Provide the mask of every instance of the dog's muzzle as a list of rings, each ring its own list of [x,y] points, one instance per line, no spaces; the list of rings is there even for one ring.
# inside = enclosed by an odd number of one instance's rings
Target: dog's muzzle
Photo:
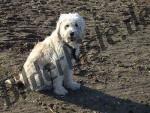
[[[71,33],[70,31],[70,36],[69,37],[70,41],[72,41],[73,43],[73,41],[77,43],[81,43],[83,41],[74,34],[76,33],[72,31]]]

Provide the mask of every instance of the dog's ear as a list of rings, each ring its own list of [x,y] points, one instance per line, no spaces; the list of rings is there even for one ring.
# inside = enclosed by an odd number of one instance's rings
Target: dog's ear
[[[61,14],[57,22],[56,29],[56,31],[59,35],[60,31],[60,27],[64,17],[65,17],[66,14]]]
[[[77,13],[75,13],[76,16],[79,20],[79,24],[81,31],[81,37],[83,40],[85,33],[85,22],[84,18]]]
[[[81,36],[82,34],[81,38],[83,39],[85,35],[85,22],[82,16],[80,20],[81,23],[80,27],[81,25]]]
[[[61,24],[60,20],[58,20],[56,26],[56,31],[59,36],[60,33],[60,22]]]

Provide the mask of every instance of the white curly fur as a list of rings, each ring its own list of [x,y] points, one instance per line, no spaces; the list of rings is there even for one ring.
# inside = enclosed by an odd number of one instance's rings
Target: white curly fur
[[[30,88],[33,90],[42,90],[46,88],[50,88],[51,84],[52,86],[51,81],[48,81],[45,77],[45,76],[49,76],[53,77],[57,76],[57,78],[53,80],[53,84],[54,92],[59,95],[64,95],[68,93],[68,92],[65,88],[65,87],[75,90],[80,88],[80,84],[74,81],[72,76],[73,74],[73,70],[68,67],[68,63],[67,62],[66,57],[63,50],[63,41],[70,45],[72,47],[76,49],[76,55],[79,55],[79,41],[84,37],[85,23],[83,18],[77,13],[70,13],[68,14],[61,14],[57,23],[56,29],[52,32],[51,36],[47,37],[44,41],[38,43],[34,48],[28,57],[23,67],[25,71],[27,79],[28,79]],[[60,76],[57,69],[56,68],[52,70],[52,74],[50,75],[44,75],[43,69],[44,65],[45,65],[48,63],[56,65],[56,61],[59,60],[64,74],[63,76]],[[37,71],[34,65],[34,62],[37,62],[39,66],[40,70],[42,74],[42,78],[44,79],[44,85],[41,84],[40,76],[39,71]],[[38,87],[33,87],[32,85],[32,81],[29,77],[34,76],[36,83]],[[20,75],[20,79],[24,84],[25,82],[21,73]],[[69,36],[72,35],[69,33],[73,32],[73,36]],[[69,54],[71,54],[71,52],[68,48]],[[57,34],[60,33],[60,36]],[[73,38],[73,41],[70,39]],[[64,81],[64,85],[63,87],[63,83]],[[65,57],[62,59],[60,58]]]

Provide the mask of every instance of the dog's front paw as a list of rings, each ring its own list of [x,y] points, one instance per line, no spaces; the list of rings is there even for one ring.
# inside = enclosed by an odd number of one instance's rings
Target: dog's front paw
[[[66,87],[72,90],[76,90],[80,89],[80,84],[76,82],[72,82],[68,84],[67,83]]]
[[[60,88],[55,88],[54,91],[55,94],[64,96],[65,95],[69,92],[63,87],[58,87]]]

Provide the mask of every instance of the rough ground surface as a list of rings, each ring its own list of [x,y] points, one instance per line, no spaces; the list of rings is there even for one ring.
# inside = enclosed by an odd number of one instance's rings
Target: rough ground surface
[[[81,90],[74,92],[70,91],[68,95],[64,97],[55,96],[51,91],[40,92],[30,92],[25,95],[27,95],[26,99],[20,98],[9,109],[5,110],[3,108],[3,98],[0,102],[0,113],[52,113],[90,113],[150,113],[150,25],[145,26],[141,25],[139,30],[131,34],[128,33],[126,26],[123,22],[123,19],[129,16],[127,12],[126,17],[123,16],[123,12],[128,11],[128,5],[132,2],[137,18],[142,8],[150,6],[149,0],[125,0],[53,0],[0,0],[0,77],[2,77],[6,71],[13,75],[17,75],[28,55],[30,51],[37,42],[42,40],[53,31],[60,13],[74,12],[78,12],[86,19],[86,36],[81,47],[82,52],[81,57],[81,71],[75,69],[75,74],[74,78],[83,85]],[[104,34],[110,27],[112,25],[116,25],[118,30],[116,34],[112,35],[113,40],[116,40],[116,43],[108,43],[109,41]],[[106,48],[100,48],[99,40],[101,39],[101,36],[95,32],[95,25],[99,26],[99,31],[103,34],[102,38]],[[94,21],[91,10],[92,11],[96,12],[96,24]],[[135,28],[133,22],[132,24],[133,29]]]

